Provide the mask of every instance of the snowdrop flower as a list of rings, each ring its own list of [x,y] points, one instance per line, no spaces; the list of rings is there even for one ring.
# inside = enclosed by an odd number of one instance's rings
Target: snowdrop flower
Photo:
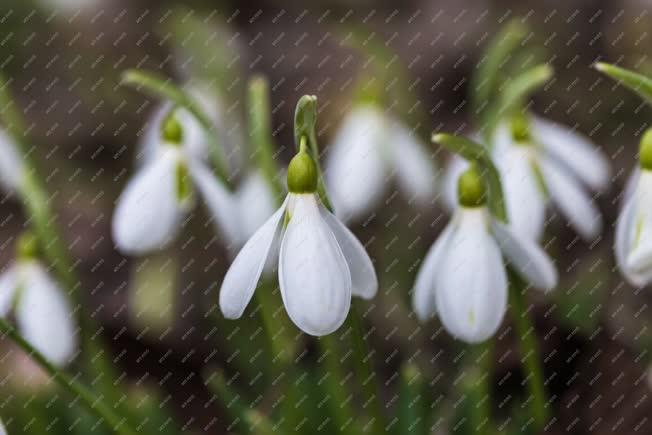
[[[239,238],[238,220],[232,196],[201,159],[197,158],[188,147],[185,137],[185,130],[173,111],[163,125],[163,139],[156,150],[156,155],[140,169],[129,182],[118,200],[112,223],[113,237],[119,249],[128,254],[141,254],[157,249],[161,249],[176,237],[183,217],[191,209],[193,202],[193,183],[202,196],[215,220],[218,230],[227,238],[227,246],[236,246]]]
[[[541,237],[545,224],[546,205],[551,201],[568,220],[575,230],[586,240],[594,239],[601,231],[602,221],[600,213],[587,190],[601,191],[607,187],[611,175],[608,159],[583,137],[563,127],[538,118],[527,119],[519,116],[512,120],[511,125],[503,124],[498,127],[494,141],[493,157],[502,179],[506,205],[510,226],[519,236],[537,240]],[[444,202],[450,207],[454,197],[455,176],[465,169],[467,163],[456,156],[448,166],[444,179]]]
[[[488,339],[498,330],[506,311],[508,284],[506,274],[506,261],[534,287],[549,290],[556,286],[557,274],[552,262],[533,240],[519,236],[509,227],[493,218],[485,204],[485,192],[480,175],[473,164],[459,178],[458,185],[459,205],[451,221],[427,254],[417,276],[413,292],[413,307],[419,319],[424,321],[437,313],[446,329],[455,337],[470,343],[476,343]]]
[[[388,186],[388,179],[394,175],[400,187],[408,198],[420,204],[426,204],[433,200],[435,189],[435,172],[431,158],[411,132],[396,120],[392,119],[372,105],[363,105],[354,109],[348,114],[336,135],[325,165],[327,183],[338,217],[353,220],[361,218],[379,204]]]
[[[19,243],[19,253],[17,261],[6,269],[0,276],[0,316],[6,317],[13,311],[19,331],[28,342],[54,364],[63,365],[69,361],[77,347],[76,329],[71,308],[63,291],[41,263],[35,257],[35,242],[32,237],[22,236]]]
[[[2,424],[2,420],[0,420],[0,435],[7,435],[7,432],[3,423]]]
[[[288,169],[287,181],[289,193],[281,207],[258,230],[244,246],[233,262],[222,283],[219,302],[221,310],[226,318],[235,319],[241,317],[255,290],[266,261],[274,257],[272,250],[278,250],[278,276],[282,299],[290,318],[300,329],[309,334],[319,336],[332,333],[342,325],[349,311],[352,294],[369,299],[375,295],[378,285],[373,265],[363,246],[347,228],[321,204],[317,192],[318,168],[302,142],[301,150],[292,160]]]
[[[636,171],[638,175],[633,178],[631,191],[625,198],[625,202],[616,226],[615,247],[616,258],[618,266],[625,277],[632,285],[641,286],[648,284],[652,279],[652,130],[648,130],[644,135],[641,141],[639,158],[640,168]]]

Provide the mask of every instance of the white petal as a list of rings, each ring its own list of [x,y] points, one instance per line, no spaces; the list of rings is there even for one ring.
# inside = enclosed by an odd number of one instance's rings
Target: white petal
[[[626,259],[625,263],[630,273],[647,275],[652,268],[652,171],[641,171],[637,188],[631,201],[633,210],[628,211],[634,216],[628,216],[631,220],[628,224]]]
[[[136,156],[137,162],[137,167],[142,167],[154,161],[160,152],[164,150],[162,146],[161,125],[162,121],[168,113],[173,104],[166,102],[158,106],[149,117],[146,125],[143,130],[137,146],[137,152]]]
[[[438,271],[438,267],[443,254],[445,254],[448,243],[455,227],[455,223],[449,223],[436,241],[429,250],[421,265],[416,277],[412,296],[413,308],[419,320],[426,321],[436,313],[435,285],[435,281]]]
[[[342,126],[337,133],[326,160],[325,173],[329,193],[333,202],[337,216],[345,221],[358,219],[365,216],[379,203],[386,188],[385,171],[385,162],[381,154],[381,142],[385,139],[384,132],[386,127],[383,115],[375,109],[366,107],[354,109],[346,118]]]
[[[564,126],[550,122],[540,118],[534,118],[532,124],[534,137],[543,145],[546,151],[564,164],[584,183],[594,190],[601,190],[607,187],[610,180],[611,169],[609,160],[596,146],[583,136]]]
[[[219,298],[220,309],[226,318],[235,319],[241,316],[252,297],[280,225],[281,219],[284,215],[287,203],[287,199],[283,204],[249,240],[238,254],[226,274],[222,283]]]
[[[5,317],[11,309],[18,285],[17,280],[16,267],[12,265],[5,270],[0,276],[0,317]]]
[[[452,213],[458,206],[458,182],[459,178],[469,165],[468,161],[457,155],[453,155],[449,160],[444,173],[441,187],[442,191],[443,203],[447,210]]]
[[[31,344],[49,360],[56,365],[63,365],[69,361],[77,346],[76,328],[73,314],[66,296],[46,270],[36,262],[20,265],[21,292],[16,309],[16,320],[20,331],[27,341]]]
[[[160,249],[176,237],[179,227],[179,221],[182,213],[176,197],[175,170],[178,159],[178,154],[176,150],[171,149],[161,155],[154,161],[138,171],[129,182],[118,200],[112,223],[113,236],[118,248],[124,252],[134,254],[141,254],[156,249]]]
[[[7,435],[7,432],[4,425],[2,421],[0,419],[0,435]]]
[[[621,272],[630,284],[640,287],[649,283],[652,279],[652,268],[645,272],[636,271],[628,264],[628,256],[633,248],[636,235],[636,221],[637,199],[632,195],[626,202],[616,223],[615,243],[614,250],[617,264]]]
[[[355,235],[324,207],[320,204],[319,208],[323,218],[335,237],[346,259],[351,274],[352,290],[352,294],[366,299],[370,299],[374,297],[378,288],[378,282],[373,263],[361,242],[357,239]]]
[[[276,202],[273,194],[265,179],[260,172],[255,172],[245,178],[236,193],[236,197],[240,214],[240,221],[239,223],[244,240],[248,239],[276,210]]]
[[[289,316],[300,329],[309,334],[319,336],[331,333],[341,326],[349,311],[351,300],[351,276],[344,256],[333,233],[320,215],[317,200],[313,194],[297,195],[291,217],[282,241],[279,262],[279,282],[283,301]]]
[[[546,200],[533,170],[532,163],[535,159],[533,147],[526,145],[522,146],[497,146],[493,156],[499,171],[502,181],[503,190],[510,226],[517,235],[535,240],[540,239],[545,223],[545,216]]]
[[[235,198],[224,186],[210,170],[201,163],[197,162],[192,162],[189,166],[190,175],[191,175],[208,208],[216,226],[221,235],[225,237],[227,248],[238,247],[245,241],[240,224],[240,215],[237,202]]]
[[[503,253],[522,277],[536,288],[547,290],[551,290],[557,285],[558,279],[557,272],[551,260],[545,252],[540,248],[536,242],[527,238],[520,237],[513,233],[509,227],[497,221],[492,221],[492,228],[495,238]]]
[[[637,189],[639,182],[639,178],[641,174],[640,166],[639,168],[638,165],[632,171],[627,180],[625,187],[621,196],[621,206],[625,204],[635,193]]]
[[[456,337],[470,343],[482,342],[492,336],[500,326],[506,310],[507,302],[507,284],[506,275],[499,248],[493,238],[488,232],[486,210],[481,208],[469,209],[460,209],[459,223],[447,244],[447,251],[438,268],[438,274],[435,278],[437,311],[445,327]]]
[[[579,183],[571,176],[567,174],[554,162],[547,159],[541,159],[540,166],[548,192],[554,204],[558,207],[560,211],[568,220],[577,232],[586,240],[591,240],[597,236],[601,230],[602,226],[602,219],[599,211],[593,203],[592,199],[588,193],[584,191]]]
[[[434,161],[431,155],[427,153],[424,145],[420,143],[415,136],[396,120],[390,121],[388,145],[390,149],[389,155],[396,171],[398,183],[409,199],[415,199],[420,205],[427,205],[434,200],[436,189],[436,173],[434,169]]]
[[[17,189],[20,185],[24,168],[22,159],[19,155],[15,145],[9,135],[4,130],[0,129],[0,184],[6,191],[11,192]]]

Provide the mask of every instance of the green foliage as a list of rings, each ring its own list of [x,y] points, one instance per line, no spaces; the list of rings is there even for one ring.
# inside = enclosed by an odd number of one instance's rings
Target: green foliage
[[[652,104],[652,79],[649,78],[643,75],[611,64],[599,62],[595,64],[594,68],[635,92],[645,100],[648,104]]]

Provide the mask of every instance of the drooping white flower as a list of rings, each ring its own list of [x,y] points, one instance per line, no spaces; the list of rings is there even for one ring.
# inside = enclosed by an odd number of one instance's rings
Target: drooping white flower
[[[290,318],[300,329],[309,334],[319,336],[331,333],[341,326],[349,311],[352,295],[368,298],[375,296],[378,284],[372,262],[362,245],[348,229],[322,205],[316,192],[317,180],[317,171],[314,161],[303,148],[291,162],[288,171],[288,195],[282,206],[256,232],[243,247],[228,270],[221,287],[219,301],[221,310],[227,318],[235,319],[241,316],[253,295],[264,267],[274,250],[278,250],[278,276],[282,299]]]
[[[601,230],[602,218],[587,189],[598,191],[606,189],[610,176],[610,168],[607,158],[586,139],[562,126],[534,117],[529,121],[517,118],[514,125],[501,124],[497,130],[494,141],[493,157],[501,176],[510,226],[518,235],[538,240],[543,232],[546,208],[550,202],[555,206],[581,236],[588,240],[597,236]],[[445,205],[450,206],[454,204],[456,175],[465,169],[466,162],[455,156],[448,165],[444,178],[444,191]]]
[[[5,427],[1,419],[0,422],[0,435],[7,435],[7,432]]]
[[[63,291],[42,265],[36,259],[20,259],[8,268],[0,275],[0,316],[5,317],[13,310],[19,331],[27,341],[50,361],[57,365],[63,365],[68,362],[73,355],[77,347],[77,341],[76,328],[71,308]]]
[[[506,264],[509,264],[533,286],[546,290],[554,288],[557,282],[557,273],[551,261],[533,240],[519,236],[510,227],[493,219],[484,202],[484,189],[479,175],[473,167],[463,173],[459,180],[459,206],[454,213],[453,218],[428,253],[418,273],[413,292],[413,307],[419,319],[426,320],[436,313],[447,330],[455,337],[470,343],[482,342],[492,336],[500,326],[507,307],[507,291]]]
[[[359,219],[379,204],[388,187],[391,178],[395,178],[400,188],[409,201],[415,200],[418,204],[426,204],[434,199],[436,175],[431,157],[411,132],[397,120],[393,119],[372,105],[363,105],[355,108],[348,114],[336,135],[325,165],[327,183],[338,217],[347,220]]]
[[[233,197],[205,164],[185,142],[185,131],[174,115],[170,116],[168,121],[171,125],[158,145],[152,158],[141,167],[129,182],[118,200],[112,223],[113,237],[119,249],[128,254],[141,254],[164,247],[175,238],[181,226],[181,220],[192,206],[193,200],[193,184],[203,198],[221,234],[226,238],[227,246],[237,246],[239,240],[238,213]]]
[[[23,174],[24,168],[24,164],[22,159],[18,153],[16,146],[6,131],[0,128],[0,186],[5,191],[9,193],[13,192],[19,188]]]
[[[642,137],[639,156],[640,162],[640,168],[636,170],[625,193],[624,204],[619,218],[617,222],[615,240],[615,253],[618,266],[625,277],[632,285],[639,286],[645,285],[652,281],[652,130],[650,130]]]

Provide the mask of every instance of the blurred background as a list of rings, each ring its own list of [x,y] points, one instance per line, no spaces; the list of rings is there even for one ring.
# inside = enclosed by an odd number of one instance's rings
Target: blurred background
[[[528,293],[542,355],[553,418],[545,433],[652,433],[649,365],[651,292],[629,287],[616,270],[612,251],[614,225],[625,180],[635,163],[638,139],[652,115],[641,99],[589,67],[600,60],[651,73],[652,2],[644,0],[458,1],[404,0],[400,2],[353,0],[298,2],[286,0],[245,1],[3,0],[0,5],[0,68],[26,118],[30,142],[81,281],[86,312],[97,322],[105,359],[126,386],[119,400],[150,411],[144,434],[172,425],[188,433],[237,433],[228,407],[205,383],[206,370],[218,369],[240,391],[245,405],[270,413],[290,402],[304,418],[303,426],[317,431],[322,421],[320,404],[307,393],[275,387],[277,378],[265,349],[255,302],[240,321],[224,320],[217,305],[219,287],[230,260],[201,206],[190,214],[176,243],[164,252],[140,258],[122,256],[111,239],[111,218],[116,200],[133,170],[140,137],[158,102],[120,84],[120,73],[127,68],[145,68],[183,83],[191,78],[206,80],[219,88],[227,118],[223,129],[236,153],[249,160],[241,142],[247,141],[245,93],[248,78],[263,73],[270,83],[274,141],[283,167],[294,153],[293,119],[296,100],[303,94],[316,94],[319,102],[318,139],[324,152],[363,81],[378,74],[390,96],[386,104],[427,143],[432,130],[471,134],[475,123],[468,110],[469,82],[484,48],[503,23],[516,16],[524,17],[532,59],[524,62],[550,62],[556,76],[532,100],[532,111],[583,132],[614,161],[612,189],[596,198],[607,222],[602,237],[592,243],[583,242],[558,214],[550,213],[544,244],[557,263],[562,280],[555,293]],[[374,259],[380,282],[379,296],[361,306],[383,403],[391,416],[399,393],[398,370],[409,359],[425,373],[435,433],[454,433],[463,346],[444,331],[437,319],[420,325],[411,309],[409,293],[422,258],[449,218],[434,197],[430,208],[417,209],[401,196],[388,192],[383,207],[351,227]],[[83,426],[53,383],[7,340],[1,340],[0,357],[0,413],[10,433],[67,433]],[[492,416],[509,426],[524,394],[524,384],[511,324],[507,319],[496,338],[495,363],[491,374]],[[12,195],[3,195],[0,208],[0,265],[13,261],[15,240],[26,224],[19,202]],[[321,362],[314,340],[293,329],[289,332],[297,346],[292,378],[299,391]],[[376,45],[382,48],[388,73],[381,75],[370,66]],[[449,156],[436,146],[427,145],[434,162],[442,168]],[[295,427],[286,422],[278,433],[293,433]]]

